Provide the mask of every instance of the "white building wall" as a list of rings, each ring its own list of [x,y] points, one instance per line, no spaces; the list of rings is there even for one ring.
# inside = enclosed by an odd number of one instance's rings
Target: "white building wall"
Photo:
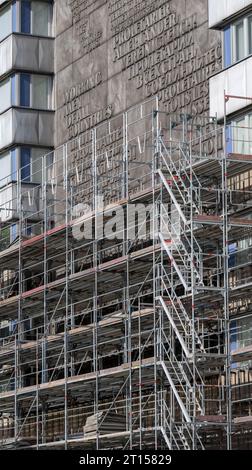
[[[252,7],[252,0],[208,0],[209,18],[209,27],[212,28],[217,26],[221,24],[225,20],[246,8],[250,6]]]
[[[0,116],[0,150],[3,148],[7,147],[9,144],[13,142],[13,135],[12,131],[13,125],[13,117],[12,108],[5,113],[1,115]]]
[[[252,97],[252,57],[251,57],[221,72],[210,79],[210,115],[214,115],[217,113],[218,120],[224,118],[224,89],[226,94],[244,97]],[[245,107],[252,104],[252,100],[236,99],[230,99],[227,103],[227,115],[236,112]]]
[[[12,69],[12,64],[13,62],[12,57],[13,53],[12,48],[13,41],[11,36],[10,36],[0,44],[0,77],[5,74]]]

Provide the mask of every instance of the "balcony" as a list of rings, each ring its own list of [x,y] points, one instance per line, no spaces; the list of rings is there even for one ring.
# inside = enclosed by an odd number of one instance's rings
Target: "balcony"
[[[52,39],[32,36],[28,36],[21,34],[13,34],[0,43],[0,78],[13,70],[24,70],[34,72],[48,73],[50,74],[54,72],[54,43]]]
[[[17,108],[11,108],[0,116],[0,150],[8,147],[14,144],[32,145],[46,147],[53,147],[54,141],[54,113],[51,111],[40,111],[31,109]]]
[[[220,121],[224,116],[224,91],[230,95],[245,97],[252,97],[252,82],[251,78],[252,62],[252,57],[250,57],[226,69],[212,77],[209,84],[210,88],[210,114],[214,116],[217,112],[217,117]],[[238,111],[251,104],[251,100],[237,99],[232,99],[227,102],[227,115]]]
[[[229,18],[231,18],[238,13],[243,13],[249,7],[251,7],[251,0],[208,0],[209,18],[209,28],[217,28],[222,26],[223,22]]]

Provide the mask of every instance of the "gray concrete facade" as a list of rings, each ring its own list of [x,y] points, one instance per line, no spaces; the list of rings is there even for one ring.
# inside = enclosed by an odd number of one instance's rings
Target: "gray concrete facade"
[[[209,113],[209,95],[208,78],[222,68],[221,37],[219,31],[208,31],[208,0],[159,0],[154,2],[150,0],[82,0],[55,0],[55,89],[56,97],[55,146],[60,145],[68,140],[79,136],[108,117],[116,115],[136,104],[158,94],[163,109],[170,113],[179,113],[185,111],[194,115]]]
[[[0,42],[0,81],[14,73],[54,74],[53,103],[56,118],[49,117],[47,125],[43,124],[43,116],[34,110],[22,112],[10,111],[1,116],[1,127],[4,134],[9,115],[13,125],[18,124],[18,129],[9,129],[11,137],[5,134],[0,144],[0,152],[10,145],[31,143],[48,147],[58,146],[83,134],[94,126],[157,94],[164,110],[170,113],[187,112],[194,115],[209,113],[209,91],[208,78],[222,68],[221,36],[219,32],[208,30],[208,0],[158,0],[154,2],[150,0],[54,0],[53,7],[52,37],[36,36],[36,30],[29,34],[22,34],[14,31]],[[42,145],[38,133],[37,118],[43,129]],[[32,125],[27,127],[27,112],[33,122],[35,112],[36,117]],[[0,7],[1,11],[10,5],[10,2],[1,2]],[[16,142],[13,136],[28,135],[25,138]],[[13,114],[19,114],[18,123]],[[18,1],[17,15],[21,7]],[[30,134],[36,132],[33,139]]]

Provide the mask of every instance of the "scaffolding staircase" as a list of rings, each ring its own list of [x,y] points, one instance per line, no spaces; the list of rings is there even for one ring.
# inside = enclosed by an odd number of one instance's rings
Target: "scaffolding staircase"
[[[200,183],[191,168],[189,176],[185,169],[187,157],[180,147],[175,149],[179,154],[179,159],[176,163],[160,137],[159,142],[159,167],[157,171],[162,193],[160,208],[160,230],[158,235],[162,251],[163,261],[158,268],[158,291],[160,295],[156,299],[162,313],[162,320],[160,346],[160,355],[161,365],[181,413],[180,426],[176,428],[173,437],[175,448],[181,448],[202,449],[203,445],[195,425],[197,415],[205,415],[204,390],[204,383],[200,373],[197,368],[195,359],[197,353],[206,354],[203,342],[195,327],[194,319],[189,316],[176,289],[183,286],[182,292],[189,293],[197,286],[203,286],[203,272],[202,251],[194,234],[192,219],[194,215],[200,213]],[[181,352],[175,354],[174,339],[180,346]],[[175,209],[175,220],[171,214]],[[163,200],[168,200],[168,204],[164,204]],[[171,337],[168,331],[173,331]]]

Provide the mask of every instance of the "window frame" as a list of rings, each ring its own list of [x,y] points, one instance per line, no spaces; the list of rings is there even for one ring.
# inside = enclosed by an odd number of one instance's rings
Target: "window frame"
[[[233,24],[231,28],[232,34],[232,39],[233,43],[232,50],[232,62],[234,63],[238,62],[242,60],[246,57],[246,20],[244,19],[239,19]],[[242,28],[242,32],[243,46],[243,54],[242,56],[238,56],[239,52],[238,37],[238,28],[241,24]]]
[[[251,141],[251,139],[250,135],[252,135],[252,112],[248,112],[248,113],[244,115],[238,116],[231,121],[232,133],[233,145],[233,149],[231,150],[235,153],[248,154],[252,154],[252,144],[251,147],[251,152],[249,148],[248,148]],[[244,144],[243,144],[245,148],[244,151],[238,152],[237,152],[235,147],[240,143],[236,144],[234,143],[239,141],[235,138],[237,130],[239,127],[238,123],[242,121],[244,121]],[[246,148],[247,145],[247,150]]]
[[[226,26],[223,30],[222,40],[223,44],[223,66],[225,69],[243,60],[252,55],[252,12],[251,12],[245,16],[239,18]],[[241,24],[243,25],[243,39],[244,53],[242,57],[238,57],[237,27]],[[251,42],[250,39],[250,24],[251,26]]]
[[[44,1],[40,0],[41,4],[47,4],[48,8],[47,34],[37,34],[36,30],[34,30],[34,18],[32,4],[35,0],[14,0],[9,4],[8,4],[1,9],[1,13],[9,9],[11,10],[11,29],[9,33],[4,36],[0,39],[0,43],[12,34],[15,33],[27,35],[32,36],[37,36],[47,38],[53,38],[54,30],[54,9],[52,0]],[[22,31],[22,1],[26,2],[30,4],[29,29],[29,31]]]
[[[16,92],[15,75],[13,74],[4,79],[0,81],[0,88],[1,88],[5,85],[3,84],[8,84],[7,94],[8,92],[9,96],[6,98],[8,99],[8,103],[6,107],[3,107],[3,109],[0,108],[0,115],[4,113],[14,105],[15,105],[16,101]],[[0,97],[1,99],[1,95]]]
[[[12,107],[19,107],[27,109],[33,109],[41,111],[53,111],[54,103],[54,98],[53,75],[42,74],[26,73],[18,72],[20,73],[12,74],[0,81],[1,86],[6,82],[9,82],[9,89],[10,93],[9,100],[9,105],[4,108],[0,111],[0,115],[4,113]],[[34,85],[36,77],[43,77],[46,81],[47,91],[46,102],[46,106],[36,106],[36,101],[34,101]],[[22,80],[26,78],[26,83]]]
[[[4,36],[3,36],[2,40],[0,36],[0,43],[6,39],[11,33],[12,35],[13,29],[13,7],[12,3],[4,6],[3,7],[1,10],[1,14],[5,15],[4,14],[4,12],[8,12],[6,11],[10,10],[10,15],[11,19],[10,24],[11,22],[11,31]]]
[[[9,167],[9,173],[0,179],[0,190],[6,186],[13,183],[17,183],[19,176],[21,179],[21,183],[27,184],[28,183],[40,185],[42,183],[43,163],[43,157],[51,152],[48,148],[25,145],[21,145],[5,151],[0,154],[0,162],[3,157],[7,158]],[[29,165],[29,168],[27,172],[24,172],[24,166],[22,160],[25,152],[28,159],[27,166]]]

